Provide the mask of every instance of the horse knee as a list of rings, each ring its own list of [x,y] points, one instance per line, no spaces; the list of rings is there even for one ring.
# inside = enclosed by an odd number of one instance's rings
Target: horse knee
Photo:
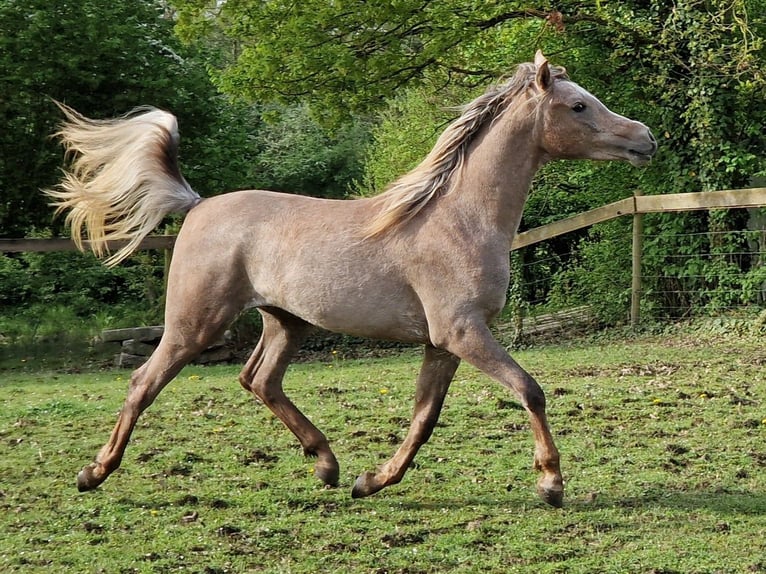
[[[522,403],[527,410],[534,413],[540,413],[545,411],[546,405],[546,400],[544,392],[540,386],[530,375],[526,375],[523,387],[520,393]]]

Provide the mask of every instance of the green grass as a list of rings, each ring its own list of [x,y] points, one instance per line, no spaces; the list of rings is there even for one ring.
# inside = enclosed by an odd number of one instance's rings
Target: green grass
[[[74,374],[36,370],[28,364],[0,373],[0,572],[131,572],[407,573],[537,572],[738,573],[766,572],[766,350],[762,339],[725,334],[707,336],[686,334],[574,343],[526,350],[514,355],[547,390],[550,421],[560,450],[567,491],[564,509],[548,508],[535,497],[531,439],[526,416],[501,387],[465,365],[458,372],[437,429],[402,482],[367,499],[351,500],[350,489],[356,476],[390,457],[407,430],[419,357],[409,353],[386,359],[298,364],[288,373],[287,392],[330,439],[341,464],[341,488],[323,489],[292,435],[261,405],[245,394],[236,382],[239,366],[188,367],[140,419],[122,466],[98,491],[77,493],[74,477],[107,439],[128,384],[128,372],[111,370]]]

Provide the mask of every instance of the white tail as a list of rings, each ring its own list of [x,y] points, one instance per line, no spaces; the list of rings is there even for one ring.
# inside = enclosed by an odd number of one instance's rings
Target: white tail
[[[73,162],[57,188],[45,191],[57,208],[57,213],[69,210],[65,220],[70,227],[74,242],[82,250],[84,232],[94,253],[99,257],[107,256],[105,265],[114,266],[131,254],[145,237],[170,213],[185,213],[202,200],[180,173],[177,160],[179,137],[175,115],[150,107],[139,108],[120,118],[109,120],[92,120],[57,102],[67,119],[57,134]],[[127,244],[111,255],[108,243],[115,240],[128,240]]]

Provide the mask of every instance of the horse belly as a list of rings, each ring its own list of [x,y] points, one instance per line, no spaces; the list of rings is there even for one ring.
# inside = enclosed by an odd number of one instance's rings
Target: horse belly
[[[287,272],[271,274],[271,288],[266,303],[283,309],[323,329],[355,336],[411,342],[426,342],[428,338],[428,329],[424,311],[417,298],[406,284],[397,280],[394,272],[381,272],[373,266],[368,266],[369,271],[365,273],[362,269],[341,269],[328,264],[319,269],[312,265],[296,265],[294,260]]]
[[[389,302],[382,302],[370,301],[370,305],[351,306],[347,304],[341,304],[337,306],[329,306],[319,310],[309,321],[313,324],[328,330],[366,338],[384,339],[418,343],[428,342],[429,335],[428,326],[422,311],[398,306],[392,308]]]
[[[422,307],[411,297],[404,288],[378,283],[374,286],[370,284],[345,285],[341,282],[337,282],[322,289],[317,288],[318,297],[312,297],[301,306],[299,315],[313,324],[328,330],[362,337],[397,340],[412,342],[425,342],[428,338],[428,327]]]

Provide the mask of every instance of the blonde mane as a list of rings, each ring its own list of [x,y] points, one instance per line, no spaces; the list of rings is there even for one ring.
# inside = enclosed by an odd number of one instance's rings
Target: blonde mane
[[[487,124],[499,116],[519,94],[523,93],[535,78],[536,68],[533,64],[520,64],[512,77],[505,82],[492,86],[482,95],[462,107],[462,114],[447,127],[425,159],[416,167],[392,183],[379,197],[384,202],[383,207],[367,228],[367,237],[375,236],[414,217],[434,198],[449,191],[454,176],[462,168],[468,147],[478,132]],[[552,77],[566,79],[566,70],[551,67]]]

